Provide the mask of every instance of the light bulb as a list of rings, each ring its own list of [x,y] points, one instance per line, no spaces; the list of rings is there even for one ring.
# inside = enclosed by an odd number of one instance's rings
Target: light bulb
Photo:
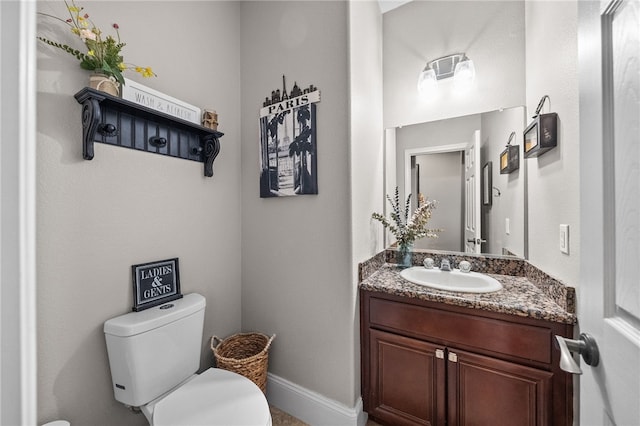
[[[437,85],[436,73],[432,68],[426,67],[419,75],[417,87],[418,87],[418,92],[423,95],[433,91],[436,89]]]
[[[455,83],[458,88],[469,88],[473,82],[475,78],[475,69],[473,61],[465,57],[465,58],[456,64],[454,75],[454,79]]]

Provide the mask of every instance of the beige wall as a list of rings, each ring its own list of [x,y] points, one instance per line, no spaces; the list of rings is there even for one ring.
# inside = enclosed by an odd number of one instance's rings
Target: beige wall
[[[354,346],[354,303],[350,248],[349,120],[348,51],[348,10],[346,2],[259,2],[242,2],[242,166],[242,268],[243,272],[242,309],[243,328],[278,334],[270,355],[270,372],[352,408],[360,383],[355,383]],[[321,98],[317,111],[318,195],[264,199],[259,198],[258,141],[258,112],[264,99],[271,91],[282,87],[282,74],[287,76],[288,88],[296,80],[301,87],[313,84],[320,89]]]
[[[382,55],[382,17],[377,2],[351,1],[349,5],[349,33],[350,55],[349,75],[350,79],[350,163],[351,185],[352,257],[354,265],[369,258],[383,249],[383,229],[378,222],[371,219],[371,215],[374,211],[383,212],[384,146],[383,142]]]
[[[492,189],[493,196],[491,207],[485,206],[482,227],[483,239],[487,240],[486,250],[490,253],[499,254],[505,249],[521,257],[525,257],[525,195],[526,167],[528,163],[523,161],[522,135],[525,125],[524,107],[520,106],[499,111],[494,111],[481,114],[481,164],[492,161],[492,186],[498,189]],[[517,133],[511,144],[519,146],[520,158],[520,165],[518,169],[508,174],[500,174],[500,154],[505,148],[512,131]],[[509,219],[510,233],[506,233],[505,219]]]
[[[351,239],[352,279],[350,287],[351,314],[355,320],[351,321],[353,330],[352,352],[353,374],[353,390],[355,399],[360,396],[360,355],[359,310],[357,286],[357,264],[373,256],[384,248],[383,227],[371,218],[372,212],[384,212],[384,165],[382,69],[382,17],[377,2],[350,1],[349,6],[349,75],[350,92],[349,96],[350,108],[350,163]]]
[[[558,147],[537,158],[527,160],[528,173],[529,221],[529,258],[534,265],[572,286],[579,286],[580,234],[580,170],[579,153],[580,147],[578,105],[577,34],[577,1],[542,2],[531,1],[526,3],[527,62],[527,118],[531,118],[542,96],[549,95],[550,101],[541,112],[555,112],[559,114]],[[569,224],[570,246],[568,255],[559,251],[559,224]]]
[[[414,1],[384,14],[384,127],[393,127],[466,115],[525,104],[524,32],[524,1]],[[451,79],[439,81],[437,92],[425,99],[420,97],[417,91],[418,75],[428,62],[447,55],[464,52],[475,62],[476,79],[471,91],[456,94]]]
[[[114,21],[119,24],[122,39],[128,44],[124,50],[125,60],[153,66],[159,77],[142,83],[199,107],[214,107],[219,111],[222,149],[214,165],[214,178],[203,178],[203,164],[96,143],[93,161],[82,160],[81,137],[81,107],[72,96],[86,84],[87,75],[71,56],[40,44],[38,49],[37,262],[39,423],[63,417],[75,425],[146,425],[144,416],[131,413],[114,400],[102,327],[105,320],[132,310],[131,264],[179,256],[182,293],[199,292],[207,298],[204,340],[213,334],[224,336],[241,329],[240,218],[240,164],[239,3],[224,2],[143,2],[90,2],[85,5],[87,12],[106,33]],[[40,16],[38,33],[62,39],[62,29]],[[62,15],[65,11],[63,2],[45,2],[37,4],[40,11]],[[207,342],[203,341],[202,368],[212,363]]]

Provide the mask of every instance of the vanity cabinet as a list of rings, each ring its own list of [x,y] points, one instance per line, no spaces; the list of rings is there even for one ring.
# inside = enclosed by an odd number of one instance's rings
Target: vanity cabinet
[[[362,390],[365,410],[372,419],[384,425],[558,425],[572,425],[572,377],[559,369],[559,351],[552,346],[553,334],[572,337],[572,325],[448,305],[441,303],[361,290]]]

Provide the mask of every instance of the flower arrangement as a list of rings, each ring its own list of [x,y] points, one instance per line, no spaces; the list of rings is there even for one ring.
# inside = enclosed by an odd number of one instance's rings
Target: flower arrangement
[[[72,47],[41,37],[36,37],[47,44],[58,48],[70,54],[80,61],[80,67],[87,70],[103,73],[109,77],[112,77],[123,86],[125,82],[122,72],[126,70],[133,70],[145,77],[157,76],[150,67],[142,67],[125,63],[121,51],[126,44],[120,41],[119,27],[116,22],[112,26],[115,30],[117,39],[109,35],[105,37],[103,33],[91,20],[89,15],[84,12],[84,8],[77,5],[74,0],[69,3],[64,0],[70,17],[66,20],[55,16],[44,13],[39,14],[61,21],[67,25],[72,33],[78,36],[87,49],[86,54]]]
[[[393,199],[388,195],[386,196],[392,207],[392,211],[390,215],[393,222],[389,221],[386,217],[378,213],[373,213],[372,218],[381,222],[384,227],[394,234],[400,247],[405,247],[411,244],[416,240],[424,237],[433,238],[438,238],[437,232],[441,232],[441,229],[431,229],[425,228],[431,216],[432,212],[436,207],[437,201],[433,200],[427,201],[422,194],[418,194],[418,207],[409,219],[409,214],[411,194],[407,197],[404,208],[404,216],[401,215],[398,187],[395,188],[395,196]]]

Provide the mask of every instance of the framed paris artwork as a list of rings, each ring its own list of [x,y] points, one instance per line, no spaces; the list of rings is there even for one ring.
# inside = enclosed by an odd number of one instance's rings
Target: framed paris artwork
[[[318,194],[317,175],[317,148],[316,123],[317,105],[320,101],[320,91],[312,85],[302,90],[295,82],[291,91],[287,91],[284,75],[282,91],[279,89],[272,91],[271,96],[266,97],[260,112],[260,198],[266,198]]]

